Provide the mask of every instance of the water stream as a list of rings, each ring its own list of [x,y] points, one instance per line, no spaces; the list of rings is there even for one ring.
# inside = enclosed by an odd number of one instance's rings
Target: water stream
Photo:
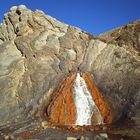
[[[74,88],[74,95],[76,111],[76,118],[75,125],[81,125],[79,126],[86,125],[91,125],[92,123],[92,116],[95,115],[97,116],[96,124],[103,124],[103,119],[99,110],[95,103],[89,90],[88,89],[87,85],[84,79],[80,74],[81,73],[77,73],[77,76],[73,86]]]

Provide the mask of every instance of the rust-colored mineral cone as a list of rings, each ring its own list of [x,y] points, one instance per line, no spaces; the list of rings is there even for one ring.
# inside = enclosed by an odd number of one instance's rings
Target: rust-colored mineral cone
[[[108,106],[106,102],[101,94],[98,90],[93,81],[90,77],[89,74],[83,73],[75,73],[70,76],[61,82],[61,86],[57,88],[56,95],[50,104],[47,111],[51,122],[58,125],[81,125],[79,126],[87,125],[91,125],[110,124],[112,121],[112,119],[110,111]]]

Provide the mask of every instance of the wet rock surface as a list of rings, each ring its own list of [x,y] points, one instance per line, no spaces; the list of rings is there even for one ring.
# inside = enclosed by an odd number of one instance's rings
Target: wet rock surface
[[[140,126],[140,50],[140,20],[107,33],[105,33],[97,37],[92,36],[78,28],[67,25],[45,14],[41,10],[31,11],[22,5],[17,7],[12,7],[8,13],[4,15],[4,19],[0,26],[0,131],[0,138],[5,139],[69,139],[73,137],[76,139],[105,139],[98,134],[95,136],[92,130],[88,136],[85,135],[89,132],[81,134],[81,132],[72,132],[69,130],[64,130],[52,128],[51,125],[48,129],[48,124],[44,127],[41,125],[44,120],[46,121],[44,114],[49,103],[53,92],[62,79],[72,72],[80,71],[89,73],[102,95],[108,103],[111,111],[113,124],[119,124],[119,131],[117,126],[115,131],[110,131],[108,139],[115,139],[114,135],[119,139],[127,137],[129,139],[136,139],[140,138],[137,131],[139,130]],[[130,128],[120,129],[124,126],[129,123],[132,124]]]
[[[55,89],[49,104],[50,105],[46,106],[47,110],[47,116],[50,120],[50,122],[52,122],[58,125],[82,125],[80,126],[88,125],[107,124],[111,124],[112,122],[112,117],[110,109],[107,103],[101,94],[98,90],[91,78],[87,73],[72,73],[71,75],[67,76],[67,78],[62,80],[59,84],[57,88],[58,89]]]

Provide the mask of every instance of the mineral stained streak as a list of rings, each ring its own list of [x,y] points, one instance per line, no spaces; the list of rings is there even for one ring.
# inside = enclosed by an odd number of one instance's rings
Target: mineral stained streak
[[[47,15],[39,10],[32,11],[28,9],[23,5],[12,7],[9,12],[4,15],[4,19],[0,25],[0,139],[39,139],[44,140],[49,139],[64,140],[69,139],[66,137],[75,137],[75,139],[79,139],[81,137],[81,133],[74,133],[56,128],[56,125],[59,123],[64,125],[69,124],[83,125],[77,127],[73,126],[68,129],[75,131],[79,129],[93,131],[98,129],[92,125],[90,127],[89,124],[108,124],[112,129],[110,131],[106,131],[108,135],[104,134],[88,133],[83,133],[83,137],[87,137],[87,139],[111,139],[115,140],[114,138],[133,139],[139,139],[140,121],[140,36],[140,20],[128,24],[124,26],[100,35],[98,36],[94,36],[80,29],[63,23]],[[81,100],[82,100],[86,106],[79,106]],[[81,117],[86,117],[85,122],[81,119]],[[80,80],[83,86],[78,85]],[[78,116],[79,113],[87,116]],[[81,73],[79,78],[77,74],[77,72]],[[78,93],[81,89],[82,94]],[[88,113],[84,111],[87,108]],[[86,89],[86,93],[82,91]],[[86,123],[89,126],[84,126]]]
[[[112,122],[112,118],[110,110],[106,102],[99,91],[98,90],[89,75],[85,73],[81,73],[81,77],[79,73],[74,73],[68,78],[59,83],[61,83],[60,87],[58,87],[58,91],[55,90],[56,94],[56,98],[55,96],[54,99],[50,104],[48,108],[48,113],[51,121],[56,124],[59,125],[90,125],[105,124],[109,124]]]

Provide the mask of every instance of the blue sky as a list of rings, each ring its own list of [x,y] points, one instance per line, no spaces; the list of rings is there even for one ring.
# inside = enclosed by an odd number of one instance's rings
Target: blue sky
[[[23,4],[30,9],[35,10],[35,9],[39,9],[43,11],[47,14],[63,22],[80,28],[95,35],[105,32],[133,21],[140,19],[140,0],[0,0],[0,22],[2,22],[3,17],[4,13],[8,12],[11,7],[17,5]]]

